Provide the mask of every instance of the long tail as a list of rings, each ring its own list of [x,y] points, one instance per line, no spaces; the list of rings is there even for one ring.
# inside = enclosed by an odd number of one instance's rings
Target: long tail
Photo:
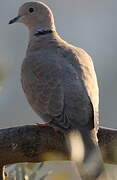
[[[69,133],[69,139],[71,150],[71,157],[72,159],[75,163],[78,171],[83,180],[95,180],[101,176],[103,175],[105,179],[107,179],[104,170],[103,161],[101,155],[100,150],[97,143],[94,142],[94,136],[92,139],[92,133],[83,128],[84,129],[80,129],[80,131],[73,131]]]

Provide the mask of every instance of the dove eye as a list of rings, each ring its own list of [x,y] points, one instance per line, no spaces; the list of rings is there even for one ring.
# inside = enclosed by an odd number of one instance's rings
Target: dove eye
[[[33,8],[29,8],[29,12],[31,13],[35,11],[34,10]]]

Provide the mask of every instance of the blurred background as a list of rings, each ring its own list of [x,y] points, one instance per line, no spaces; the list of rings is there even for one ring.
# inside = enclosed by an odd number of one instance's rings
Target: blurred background
[[[60,34],[63,39],[76,46],[78,46],[84,49],[92,56],[97,74],[100,88],[100,120],[101,125],[110,127],[117,128],[116,112],[117,110],[117,46],[117,34],[116,36],[117,28],[117,0],[71,0],[73,1],[67,0],[43,0],[46,4],[50,6],[54,14],[58,33]],[[9,20],[17,15],[17,11],[19,7],[26,1],[22,0],[10,0],[9,2],[6,0],[1,0],[0,11],[0,128],[19,125],[26,124],[34,123],[39,121],[39,117],[33,112],[31,108],[28,104],[24,95],[20,82],[20,70],[23,58],[24,58],[28,39],[28,31],[25,26],[20,24],[8,25]]]

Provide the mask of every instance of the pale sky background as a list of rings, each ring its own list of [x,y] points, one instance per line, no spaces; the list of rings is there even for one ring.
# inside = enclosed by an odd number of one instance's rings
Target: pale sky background
[[[58,32],[62,37],[65,40],[69,42],[86,50],[92,56],[97,74],[100,88],[100,124],[106,126],[110,127],[117,128],[117,120],[116,116],[117,108],[117,45],[117,0],[50,0],[42,0],[50,6],[54,14],[57,28]],[[27,1],[21,0],[1,0],[0,11],[0,65],[4,66],[4,67],[9,69],[8,77],[6,79],[2,84],[3,88],[0,92],[0,128],[19,125],[26,124],[34,123],[39,121],[39,117],[33,112],[31,108],[28,104],[24,95],[20,82],[20,69],[22,61],[24,57],[28,38],[28,31],[25,26],[20,24],[8,25],[9,20],[17,15],[17,11],[20,5]]]

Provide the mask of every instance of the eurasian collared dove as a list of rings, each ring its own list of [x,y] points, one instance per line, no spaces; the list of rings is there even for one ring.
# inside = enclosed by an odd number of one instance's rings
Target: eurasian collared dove
[[[56,31],[53,15],[50,9],[44,4],[40,2],[27,2],[20,7],[19,11],[18,16],[10,21],[9,24],[16,22],[24,23],[28,27],[29,31],[29,42],[25,58],[23,62],[21,76],[22,86],[25,93],[28,101],[31,105],[34,110],[44,121],[49,123],[56,127],[58,127],[66,133],[74,130],[78,130],[81,134],[84,142],[85,148],[85,154],[84,162],[91,154],[97,147],[98,116],[99,112],[98,106],[99,102],[99,95],[97,81],[93,63],[91,58],[83,49],[75,47],[69,44],[60,38]],[[97,175],[96,173],[94,180]]]

